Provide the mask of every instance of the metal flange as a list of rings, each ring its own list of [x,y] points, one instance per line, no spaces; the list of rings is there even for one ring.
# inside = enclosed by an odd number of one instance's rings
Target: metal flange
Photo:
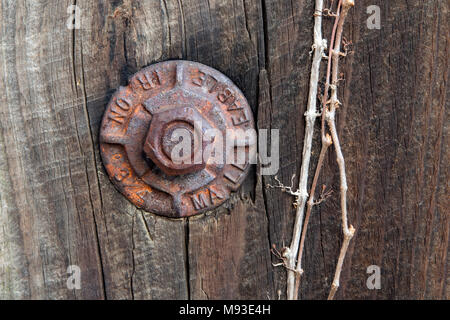
[[[255,128],[251,110],[243,94],[228,78],[218,71],[199,63],[187,61],[167,61],[152,65],[140,71],[131,77],[127,86],[119,88],[110,100],[104,115],[100,132],[100,149],[103,162],[110,178],[119,191],[138,207],[153,213],[174,218],[191,216],[218,206],[228,199],[231,191],[236,191],[248,173],[250,165],[247,156],[244,163],[227,163],[226,159],[221,163],[213,162],[202,154],[196,162],[191,161],[210,144],[225,141],[226,134],[240,129],[246,130]],[[176,163],[171,157],[171,151],[175,144],[172,135],[176,129],[183,130],[196,137],[200,136],[201,140],[196,142],[191,154],[185,155],[185,163]],[[215,129],[222,134],[223,139],[212,139],[206,142],[203,136],[208,129]],[[200,132],[196,132],[196,124],[200,124]],[[248,145],[243,148],[249,152]]]

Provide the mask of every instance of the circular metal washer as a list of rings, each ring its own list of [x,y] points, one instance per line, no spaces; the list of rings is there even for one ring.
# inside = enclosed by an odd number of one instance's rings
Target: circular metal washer
[[[167,149],[171,146],[163,132],[172,132],[173,125],[188,128],[196,121],[200,121],[203,133],[208,129],[214,129],[222,135],[225,144],[227,132],[239,132],[239,130],[254,129],[254,122],[251,110],[242,92],[224,75],[218,71],[199,63],[179,60],[162,62],[146,67],[131,77],[127,86],[119,88],[112,97],[104,114],[100,131],[100,150],[103,162],[110,178],[119,191],[138,207],[153,213],[174,218],[191,216],[219,206],[230,197],[230,191],[235,191],[242,183],[249,171],[249,147],[253,142],[246,140],[242,143],[246,154],[244,163],[212,163],[206,160],[200,164],[189,166],[173,164],[167,154]]]

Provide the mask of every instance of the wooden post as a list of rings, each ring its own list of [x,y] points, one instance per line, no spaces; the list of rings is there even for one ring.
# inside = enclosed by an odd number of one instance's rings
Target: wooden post
[[[272,243],[280,247],[291,242],[294,212],[291,196],[264,187],[275,182],[272,176],[259,176],[256,169],[229,202],[208,214],[183,220],[168,219],[135,209],[111,184],[102,165],[98,148],[99,121],[114,89],[127,83],[127,77],[149,64],[170,59],[187,59],[207,64],[227,75],[242,89],[253,110],[259,128],[280,129],[280,179],[287,182],[300,166],[311,57],[314,1],[267,0],[57,1],[4,1],[0,3],[0,299],[204,299],[272,299],[285,298],[286,271],[271,265],[277,259],[269,254]],[[357,229],[347,254],[336,299],[365,299],[449,299],[447,272],[449,234],[448,193],[448,132],[445,107],[447,102],[449,21],[447,1],[384,1],[381,5],[381,29],[368,29],[366,8],[374,1],[359,0],[343,33],[353,44],[354,53],[340,62],[346,80],[339,85],[345,108],[339,111],[338,130],[346,160],[350,219]],[[302,265],[305,271],[300,290],[301,299],[326,299],[342,240],[337,192],[313,210]],[[366,287],[367,269],[371,264],[381,267],[381,290],[370,290]],[[67,287],[69,265],[81,268],[81,289]],[[339,175],[324,174],[320,183],[338,190]],[[331,152],[324,165],[324,172],[337,172]],[[320,148],[320,140],[314,142],[311,163],[316,163]],[[72,14],[79,14],[80,24],[73,24]],[[324,34],[329,34],[326,18]]]

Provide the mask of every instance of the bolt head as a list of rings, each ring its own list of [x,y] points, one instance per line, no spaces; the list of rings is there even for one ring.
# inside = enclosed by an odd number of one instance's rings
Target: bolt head
[[[212,127],[209,124],[196,109],[188,106],[181,106],[172,108],[168,110],[154,114],[145,141],[143,150],[147,157],[159,168],[167,175],[179,175],[193,173],[202,170],[206,167],[206,161],[203,157],[203,150],[209,143],[203,141],[203,135],[205,131]]]

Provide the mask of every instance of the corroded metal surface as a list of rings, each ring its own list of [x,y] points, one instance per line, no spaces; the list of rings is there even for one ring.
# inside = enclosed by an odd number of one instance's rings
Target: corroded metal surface
[[[173,145],[170,135],[176,127],[194,133],[194,122],[201,122],[202,134],[208,129],[214,128],[220,130],[224,138],[230,130],[254,128],[254,122],[250,108],[241,91],[225,76],[216,70],[198,63],[186,61],[168,61],[149,66],[132,76],[128,86],[119,88],[109,103],[103,118],[100,133],[100,149],[104,165],[114,185],[136,206],[150,212],[169,217],[184,217],[194,215],[218,206],[228,199],[231,191],[235,191],[247,175],[250,165],[247,160],[242,164],[223,163],[219,164],[204,159],[198,164],[173,163],[170,156]],[[208,143],[202,140],[201,145],[203,151]],[[194,146],[192,156],[199,152]],[[216,143],[213,138],[209,143]]]

